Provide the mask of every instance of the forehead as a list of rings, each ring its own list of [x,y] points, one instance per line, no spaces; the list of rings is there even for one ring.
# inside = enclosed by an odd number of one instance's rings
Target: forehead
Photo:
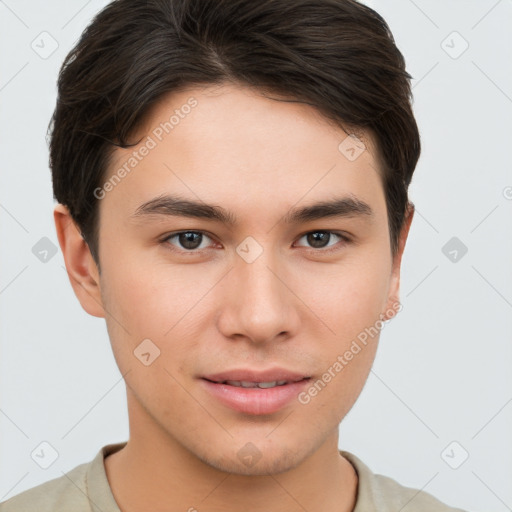
[[[169,193],[224,205],[229,209],[262,216],[281,206],[286,209],[294,204],[348,194],[373,204],[374,210],[385,207],[376,151],[370,132],[365,134],[361,141],[354,139],[312,107],[295,101],[282,101],[278,96],[248,87],[223,84],[219,86],[192,87],[166,96],[155,105],[135,135],[140,142],[137,146],[125,149],[115,148],[105,180],[113,177],[124,165],[123,177],[102,203],[122,202],[132,213],[142,203],[162,194]]]

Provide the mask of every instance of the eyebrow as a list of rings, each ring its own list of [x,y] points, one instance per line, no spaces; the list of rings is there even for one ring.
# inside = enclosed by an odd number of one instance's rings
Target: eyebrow
[[[139,206],[132,215],[133,219],[154,216],[179,216],[191,218],[214,220],[230,226],[236,225],[236,216],[222,207],[171,195],[162,195],[148,201]],[[371,220],[374,216],[374,212],[369,204],[351,195],[323,201],[311,205],[292,208],[284,215],[281,221],[288,224],[295,224],[332,217],[365,217]]]

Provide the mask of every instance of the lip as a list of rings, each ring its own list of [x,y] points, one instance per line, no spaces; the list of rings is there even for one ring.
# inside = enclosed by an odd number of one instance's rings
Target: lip
[[[273,369],[264,371],[242,370],[232,370],[203,377],[199,380],[206,391],[224,405],[239,412],[254,415],[272,414],[279,411],[295,399],[300,392],[308,385],[311,376],[280,369]],[[289,381],[286,384],[269,388],[244,388],[222,383],[227,380],[257,382],[270,382],[284,380]]]

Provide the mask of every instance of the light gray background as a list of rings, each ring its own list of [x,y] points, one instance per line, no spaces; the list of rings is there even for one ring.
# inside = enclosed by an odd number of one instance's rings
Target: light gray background
[[[512,511],[512,343],[512,176],[510,158],[512,139],[512,0],[472,0],[376,0],[369,3],[387,19],[414,79],[415,111],[422,136],[423,152],[409,192],[417,210],[405,252],[402,270],[402,312],[383,330],[375,365],[359,401],[341,425],[340,448],[354,452],[375,471],[391,476],[407,486],[422,488],[450,504],[474,511]],[[102,445],[128,439],[125,389],[111,351],[103,320],[87,316],[72,293],[60,253],[45,255],[37,244],[44,236],[57,245],[52,216],[53,203],[45,133],[54,105],[57,73],[63,59],[90,19],[106,2],[0,0],[0,112],[1,176],[0,191],[1,245],[0,287],[1,337],[0,382],[0,501],[92,459]],[[46,470],[40,467],[31,453],[41,453],[41,442],[48,442],[59,456]],[[442,249],[454,236],[468,248],[465,255],[455,246]],[[43,444],[47,464],[51,461],[51,449]]]

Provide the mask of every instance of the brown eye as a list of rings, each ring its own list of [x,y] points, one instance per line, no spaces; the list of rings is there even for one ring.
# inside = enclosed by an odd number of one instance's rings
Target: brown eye
[[[211,238],[201,232],[191,231],[183,231],[185,232],[176,233],[169,236],[163,242],[167,242],[176,247],[183,250],[189,251],[193,251],[197,249],[203,249],[207,247],[201,247],[203,240]],[[171,240],[177,240],[178,244],[172,243]]]
[[[314,232],[306,235],[307,241],[312,247],[317,248],[322,248],[326,246],[330,240],[331,234],[327,232],[317,231],[319,232]]]
[[[322,249],[335,246],[338,241],[341,240],[347,242],[349,241],[348,238],[340,234],[337,234],[330,231],[312,231],[302,236],[301,239],[305,239],[310,248],[317,249]]]

